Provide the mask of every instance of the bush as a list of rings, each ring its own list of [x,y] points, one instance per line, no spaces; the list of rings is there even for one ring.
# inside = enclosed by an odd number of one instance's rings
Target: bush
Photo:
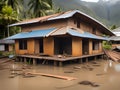
[[[0,56],[4,55],[2,54],[4,53],[0,52]]]
[[[109,50],[113,47],[110,45],[104,45],[103,48]]]
[[[111,42],[105,41],[103,43],[103,48],[108,50],[112,49],[112,47]]]

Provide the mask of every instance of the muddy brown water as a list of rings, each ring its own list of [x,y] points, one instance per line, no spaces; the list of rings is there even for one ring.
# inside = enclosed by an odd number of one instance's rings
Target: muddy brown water
[[[30,66],[33,68],[28,70],[28,71],[40,73],[45,73],[58,75],[74,77],[78,79],[70,81],[66,80],[58,79],[49,77],[39,76],[27,78],[23,78],[22,76],[17,76],[14,78],[9,78],[9,76],[11,72],[9,69],[0,70],[0,90],[61,90],[59,89],[64,90],[120,90],[120,63],[111,62],[103,60],[97,60],[96,63],[92,63],[92,62],[80,64],[75,64],[67,65],[63,67],[56,67],[48,65],[42,65],[40,64],[36,66]],[[100,86],[98,87],[93,87],[89,85],[83,85],[77,84],[80,82],[85,80],[86,82],[86,80],[89,81],[94,82]],[[19,67],[23,64],[21,63],[9,63],[11,64],[7,64],[7,67],[14,68]],[[78,68],[73,68],[75,67],[80,67]],[[94,69],[89,69],[89,68],[93,68]],[[70,73],[71,72],[73,73]]]

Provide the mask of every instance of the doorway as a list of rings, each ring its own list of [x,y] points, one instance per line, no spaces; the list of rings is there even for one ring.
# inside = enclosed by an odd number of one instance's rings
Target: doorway
[[[70,37],[55,37],[54,40],[54,51],[55,55],[61,54],[64,55],[64,54],[67,55],[71,55],[72,53],[72,38]]]
[[[89,39],[82,39],[82,54],[84,55],[88,55],[89,53]]]
[[[43,38],[42,38],[40,39],[39,40],[39,51],[40,53],[44,53],[43,47],[44,49],[43,42]]]

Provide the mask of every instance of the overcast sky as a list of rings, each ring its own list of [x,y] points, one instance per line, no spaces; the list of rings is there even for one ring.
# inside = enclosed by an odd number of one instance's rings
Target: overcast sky
[[[100,0],[83,0],[81,1],[93,2],[98,2]],[[105,0],[103,1],[107,1],[109,0]],[[116,0],[116,1],[117,1],[118,0]]]
[[[98,2],[100,0],[83,0],[81,1],[93,2]]]

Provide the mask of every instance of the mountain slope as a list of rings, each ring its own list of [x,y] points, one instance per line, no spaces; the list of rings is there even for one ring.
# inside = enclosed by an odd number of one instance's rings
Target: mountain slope
[[[86,2],[78,0],[53,0],[53,2],[54,2],[56,6],[58,6],[64,10],[67,11],[65,10],[78,9],[87,14],[95,18],[104,24],[106,24],[109,28],[111,25],[115,25],[120,26],[120,14],[119,10],[120,6],[120,1],[118,0],[109,0],[111,1],[98,0],[100,1],[96,3],[90,2]]]

